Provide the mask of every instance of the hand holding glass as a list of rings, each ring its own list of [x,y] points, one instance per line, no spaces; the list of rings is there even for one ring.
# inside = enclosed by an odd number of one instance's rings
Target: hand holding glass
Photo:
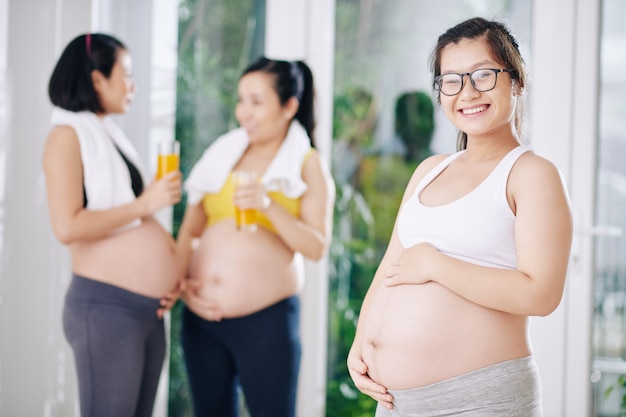
[[[257,227],[256,210],[252,208],[248,209],[241,209],[235,203],[235,218],[238,231],[239,230],[257,231]],[[252,182],[256,182],[258,178],[256,173],[247,171],[234,171],[233,176],[235,187],[242,185],[248,184]]]
[[[180,146],[178,141],[165,141],[157,143],[157,165],[156,178],[157,180],[162,178],[168,173],[179,170],[180,152]]]

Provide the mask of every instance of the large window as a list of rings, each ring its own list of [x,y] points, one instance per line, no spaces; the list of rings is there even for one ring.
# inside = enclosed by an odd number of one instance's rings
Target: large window
[[[355,326],[362,300],[387,244],[402,194],[412,172],[419,162],[432,153],[455,151],[456,131],[439,112],[432,93],[429,58],[438,36],[447,28],[469,17],[481,16],[505,21],[519,39],[525,58],[530,66],[529,42],[531,27],[531,2],[520,0],[499,1],[461,0],[443,2],[427,2],[411,0],[336,0],[336,30],[333,144],[333,173],[337,186],[334,235],[331,253],[330,284],[327,410],[328,417],[356,417],[373,415],[374,402],[356,391],[347,372],[345,360],[354,336]]]
[[[177,92],[176,138],[181,142],[181,170],[186,178],[192,166],[212,141],[235,126],[234,109],[237,98],[237,84],[239,76],[250,61],[263,54],[265,14],[265,0],[181,0],[179,4],[179,28]],[[189,391],[179,340],[180,330],[180,314],[182,303],[178,303],[172,313],[172,336],[170,370],[169,417],[192,417]],[[185,205],[183,201],[174,208],[174,234],[182,219]]]
[[[624,233],[626,226],[626,167],[623,162],[626,151],[626,106],[623,101],[626,96],[626,81],[623,75],[626,69],[626,4],[618,0],[604,0],[602,14],[600,72],[598,142],[598,152],[595,207],[596,239],[593,294],[594,298],[593,337],[592,344],[593,360],[592,365],[594,388],[593,417],[618,417],[626,414],[626,327],[626,240]]]

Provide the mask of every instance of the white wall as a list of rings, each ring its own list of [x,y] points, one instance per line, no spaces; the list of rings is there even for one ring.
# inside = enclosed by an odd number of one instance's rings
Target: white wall
[[[134,0],[130,2],[119,0],[55,0],[0,0],[0,139],[0,192],[2,231],[0,242],[0,416],[76,416],[76,388],[72,354],[65,341],[61,327],[61,312],[64,294],[71,274],[67,251],[53,237],[49,224],[41,159],[44,141],[49,128],[50,105],[47,95],[47,83],[53,67],[64,46],[76,35],[89,31],[107,31],[117,36],[127,44],[133,57],[139,93],[130,113],[119,120],[145,160],[151,160],[150,146],[156,137],[173,136],[177,25],[177,0]],[[163,390],[156,415],[165,416],[166,400]]]
[[[316,91],[316,104],[317,118],[316,137],[318,149],[329,165],[332,139],[332,108],[335,7],[335,0],[267,0],[266,19],[266,34],[265,55],[273,59],[303,60],[310,66],[313,73]],[[328,280],[327,261],[325,258],[318,262],[307,262],[305,287],[302,293],[301,329],[303,354],[298,389],[297,415],[301,417],[320,417],[325,415],[326,379],[326,363],[328,304]]]
[[[68,39],[69,34],[85,27],[79,18],[90,13],[89,4],[65,4],[66,10],[60,10],[54,2],[6,1],[7,25],[3,27],[7,41],[5,45],[6,69],[4,80],[7,88],[4,99],[6,116],[0,129],[5,134],[2,143],[2,151],[6,156],[4,170],[3,223],[0,289],[0,416],[74,415],[71,410],[75,395],[71,353],[66,347],[60,327],[60,307],[69,275],[66,252],[56,242],[51,233],[48,221],[41,161],[42,148],[49,125],[48,121],[50,109],[47,97],[47,80],[59,51],[59,41]]]

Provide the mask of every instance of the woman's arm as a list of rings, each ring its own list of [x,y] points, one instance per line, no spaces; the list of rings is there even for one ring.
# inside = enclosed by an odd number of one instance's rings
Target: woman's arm
[[[304,256],[313,260],[319,260],[326,252],[330,244],[332,227],[332,218],[334,205],[335,189],[332,178],[321,162],[317,152],[313,152],[304,163],[302,177],[308,188],[300,202],[300,217],[296,218],[281,206],[270,202],[269,207],[263,207],[264,201],[267,197],[261,183],[255,183],[238,187],[234,196],[235,204],[243,208],[252,208],[263,211],[272,223],[278,234],[289,248],[295,252],[299,252]]]
[[[43,165],[46,181],[49,212],[53,230],[58,240],[66,245],[82,240],[92,240],[104,237],[113,231],[137,219],[147,217],[164,207],[174,204],[180,200],[181,190],[180,172],[172,173],[163,179],[152,184],[136,199],[129,203],[106,210],[90,210],[83,208],[83,171],[78,138],[74,130],[67,126],[56,126],[50,133],[46,142],[43,158]]]
[[[559,304],[563,293],[573,234],[572,218],[569,200],[561,177],[557,169],[549,162],[533,154],[528,154],[521,157],[511,173],[508,188],[516,215],[515,230],[515,240],[517,251],[517,270],[509,270],[480,266],[459,260],[441,253],[429,244],[419,244],[406,250],[393,264],[386,281],[387,286],[403,283],[421,283],[431,281],[438,282],[459,295],[479,305],[505,312],[528,316],[550,314]]]
[[[332,231],[332,223],[335,194],[335,186],[330,174],[322,163],[318,152],[313,152],[306,161],[303,167],[302,177],[308,187],[300,202],[300,219],[294,217],[278,204],[271,204],[265,213],[287,245],[293,250],[312,260],[319,260],[326,252],[330,244]]]

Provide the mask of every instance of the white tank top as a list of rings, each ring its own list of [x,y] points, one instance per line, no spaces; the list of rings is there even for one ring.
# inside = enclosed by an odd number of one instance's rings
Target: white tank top
[[[521,155],[531,149],[526,146],[519,146],[512,150],[502,159],[491,173],[470,193],[450,203],[434,207],[424,206],[419,198],[423,189],[441,173],[444,169],[465,151],[461,151],[451,155],[436,166],[419,182],[412,196],[406,201],[399,214],[397,226],[399,239],[403,247],[407,248],[422,242],[429,242],[441,252],[456,258],[479,265],[509,269],[515,269],[517,265],[516,249],[514,235],[515,216],[507,201],[506,190],[509,174],[514,164]]]

